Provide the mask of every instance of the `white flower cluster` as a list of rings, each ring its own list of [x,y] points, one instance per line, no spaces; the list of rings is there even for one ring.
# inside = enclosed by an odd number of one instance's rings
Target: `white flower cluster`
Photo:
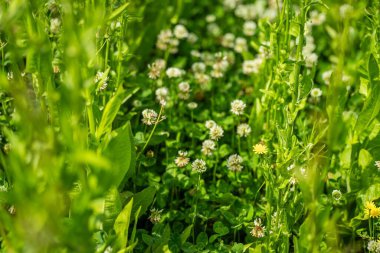
[[[162,59],[156,59],[152,64],[148,65],[149,73],[148,72],[148,76],[151,80],[152,79],[156,80],[155,79],[159,78],[162,72],[165,68],[166,66],[166,62]]]
[[[185,39],[189,37],[189,33],[186,28],[186,27],[181,24],[177,24],[174,28],[173,31],[169,29],[163,30],[159,33],[157,40],[156,45],[157,48],[163,51],[167,51],[173,54],[174,54],[178,52],[179,40]],[[190,41],[192,41],[197,40],[195,39],[193,34],[192,37]]]
[[[243,166],[240,164],[243,162],[243,158],[237,154],[234,154],[230,156],[229,157],[227,160],[227,166],[229,170],[239,172],[243,169]]]
[[[232,101],[231,104],[231,110],[230,110],[233,114],[238,115],[242,115],[244,114],[244,110],[246,106],[246,104],[241,100],[235,99],[237,100]]]

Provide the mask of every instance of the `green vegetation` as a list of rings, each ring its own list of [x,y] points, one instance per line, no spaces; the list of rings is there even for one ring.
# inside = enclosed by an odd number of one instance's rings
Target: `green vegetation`
[[[344,0],[135,0],[2,0],[0,7],[0,252],[155,252],[251,252],[380,252],[380,0]]]

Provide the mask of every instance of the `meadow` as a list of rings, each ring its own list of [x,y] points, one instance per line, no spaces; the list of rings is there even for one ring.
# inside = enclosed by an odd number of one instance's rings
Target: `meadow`
[[[0,252],[54,253],[89,252],[203,253],[332,252],[380,252],[380,0],[62,0],[1,0],[0,8]]]

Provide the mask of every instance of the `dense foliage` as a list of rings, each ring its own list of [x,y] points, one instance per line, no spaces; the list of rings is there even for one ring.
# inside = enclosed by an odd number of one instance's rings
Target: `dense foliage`
[[[2,252],[319,252],[380,252],[380,73],[380,0],[201,0],[82,0],[2,0],[0,4],[0,204],[0,247]]]

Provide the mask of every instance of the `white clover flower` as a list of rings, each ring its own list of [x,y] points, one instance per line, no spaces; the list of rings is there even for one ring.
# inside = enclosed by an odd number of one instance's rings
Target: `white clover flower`
[[[215,23],[211,23],[207,25],[207,30],[212,36],[216,37],[220,36],[220,35],[222,32],[221,28]]]
[[[243,33],[247,36],[253,36],[256,30],[257,26],[255,22],[253,21],[246,21],[243,26]]]
[[[241,100],[235,99],[237,100],[232,101],[231,104],[231,110],[230,110],[233,114],[238,115],[242,115],[244,114],[244,110],[246,106],[246,104]]]
[[[225,34],[222,38],[221,43],[223,47],[232,48],[234,47],[235,39],[235,35],[231,33],[229,33]]]
[[[326,85],[330,84],[330,79],[332,74],[332,70],[328,70],[322,73],[322,78]]]
[[[313,98],[317,98],[321,96],[322,94],[322,93],[321,89],[317,88],[313,88],[310,93],[310,94]]]
[[[187,107],[191,110],[193,110],[197,108],[198,106],[199,105],[195,102],[191,102],[187,104]]]
[[[216,141],[220,139],[222,137],[223,137],[224,130],[220,126],[216,125],[214,126],[210,129],[210,137],[212,140],[216,140]]]
[[[8,80],[12,80],[14,77],[14,76],[12,71],[8,71],[10,72],[7,72],[7,78]]]
[[[169,46],[170,40],[172,40],[173,36],[173,34],[171,30],[169,29],[165,30],[162,30],[158,35],[157,41],[155,46],[161,50],[167,50]]]
[[[316,65],[316,64],[318,60],[318,55],[314,53],[309,54],[305,55],[305,63],[306,67],[311,68],[315,65]]]
[[[211,120],[207,120],[205,123],[205,125],[207,129],[211,129],[213,127],[217,125],[215,121]]]
[[[236,8],[237,4],[238,4],[239,0],[224,0],[223,3],[224,7],[227,9],[232,9]]]
[[[181,24],[179,24],[174,27],[174,34],[176,38],[181,39],[187,38],[189,34],[185,26]]]
[[[156,79],[160,76],[162,71],[164,70],[166,66],[166,62],[162,59],[156,59],[152,64],[148,65],[149,73],[148,72],[148,77],[155,80]]]
[[[181,168],[186,166],[190,161],[190,158],[187,157],[188,153],[187,151],[181,151],[181,149],[178,153],[178,157],[175,160],[175,164],[179,167]]]
[[[159,210],[154,208],[150,210],[151,213],[148,219],[153,223],[157,223],[160,222],[161,218],[161,214],[163,210],[164,209]]]
[[[351,14],[353,11],[353,7],[349,4],[344,4],[340,6],[339,11],[341,17],[343,18],[347,18],[347,16]]]
[[[196,63],[192,64],[192,71],[195,73],[204,73],[206,69],[206,65],[202,62],[194,62]]]
[[[169,89],[165,87],[161,87],[157,89],[156,90],[155,92],[156,98],[157,101],[162,101],[162,100],[166,101],[169,94]]]
[[[375,161],[375,165],[379,170],[380,168],[380,161]]]
[[[60,19],[56,18],[52,18],[50,21],[50,31],[55,34],[59,33],[60,27],[61,27],[61,23]]]
[[[212,14],[210,14],[206,16],[206,22],[211,23],[215,21],[216,20],[216,16]]]
[[[380,253],[380,242],[379,240],[375,241],[377,240],[370,240],[368,243],[367,248],[370,252],[379,253]]]
[[[235,10],[235,15],[245,20],[251,20],[255,19],[260,11],[258,8],[259,6],[252,4],[248,4],[244,5],[238,5],[236,9]],[[264,11],[263,9],[262,12]]]
[[[338,190],[333,190],[332,193],[332,197],[336,200],[340,200],[342,196],[342,193]]]
[[[237,154],[234,154],[230,156],[229,157],[227,160],[227,166],[229,170],[239,172],[243,169],[243,166],[240,164],[243,162],[243,158]]]
[[[247,75],[254,73],[259,73],[259,70],[263,62],[264,61],[260,58],[257,58],[253,60],[247,60],[243,62],[243,73]]]
[[[197,160],[193,161],[192,166],[192,170],[198,172],[198,173],[202,173],[206,172],[207,169],[205,161],[201,159],[195,159]]]
[[[326,19],[326,17],[325,13],[319,13],[318,11],[314,10],[310,12],[310,16],[311,24],[314,25],[320,25],[324,23]]]
[[[265,226],[262,225],[262,222],[260,218],[256,218],[254,222],[254,226],[250,233],[253,237],[261,238],[265,236]]]
[[[187,41],[192,44],[196,43],[198,41],[198,37],[197,35],[193,33],[189,33],[188,38],[187,36]]]
[[[201,56],[201,53],[197,50],[191,50],[190,52],[191,56],[198,58],[202,57]]]
[[[170,78],[175,78],[180,77],[184,74],[184,70],[178,69],[180,68],[171,67],[166,70],[166,75]]]
[[[196,82],[201,85],[201,88],[203,88],[203,86],[208,84],[208,82],[209,84],[211,79],[209,75],[202,73],[196,73],[194,77],[195,77]]]
[[[234,50],[239,53],[242,53],[247,51],[248,49],[247,42],[245,38],[239,37],[237,39],[236,37],[235,43]]]
[[[182,82],[178,84],[178,89],[182,92],[186,93],[190,92],[190,86],[188,82]]]
[[[155,124],[158,119],[157,120],[158,115],[154,110],[150,109],[144,109],[142,113],[143,119],[142,117],[142,122],[147,125],[151,125]]]
[[[237,134],[241,137],[247,137],[251,132],[251,128],[248,124],[244,123],[240,124],[239,124],[237,128]]]
[[[214,141],[212,140],[206,140],[202,143],[202,147],[201,151],[204,155],[209,156],[211,156],[213,151],[215,150],[215,146],[216,146]]]

